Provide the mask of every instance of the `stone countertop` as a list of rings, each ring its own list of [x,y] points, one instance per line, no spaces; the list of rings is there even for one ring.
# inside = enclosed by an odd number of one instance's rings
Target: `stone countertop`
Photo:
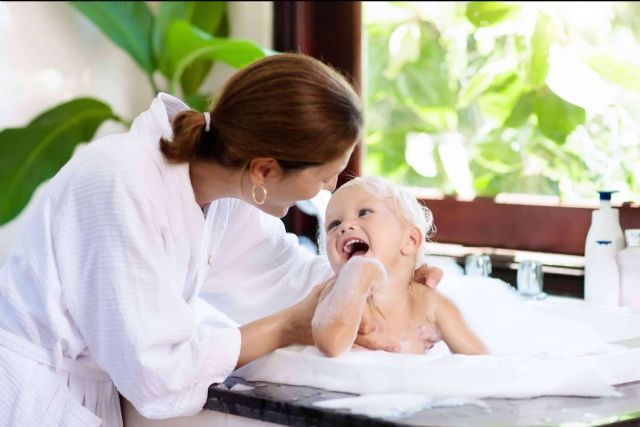
[[[490,410],[475,406],[442,407],[425,410],[406,417],[389,419],[375,418],[351,414],[346,410],[326,409],[313,406],[313,402],[330,399],[354,396],[350,394],[327,391],[316,388],[244,381],[239,378],[230,377],[224,384],[210,386],[206,409],[289,426],[352,426],[356,427],[417,426],[459,427],[468,426],[482,427],[505,426],[555,426],[560,425],[583,426],[640,426],[640,382],[630,383],[616,387],[624,396],[616,398],[544,397],[528,399],[484,399]]]

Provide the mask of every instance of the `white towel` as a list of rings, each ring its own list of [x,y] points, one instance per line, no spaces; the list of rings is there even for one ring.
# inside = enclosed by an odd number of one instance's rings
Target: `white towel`
[[[453,398],[477,399],[484,398],[525,398],[548,395],[591,396],[613,396],[620,395],[611,385],[640,379],[637,361],[640,357],[640,349],[631,349],[606,343],[605,338],[586,325],[570,318],[574,305],[567,304],[567,317],[553,316],[524,301],[503,282],[494,279],[460,276],[445,281],[437,288],[458,305],[465,319],[492,351],[493,355],[473,356],[450,354],[444,344],[437,345],[427,355],[410,355],[389,353],[381,351],[352,351],[338,358],[326,357],[314,347],[294,346],[278,350],[238,370],[234,374],[249,380],[317,387],[330,390],[360,394],[383,393],[413,393],[434,399]]]

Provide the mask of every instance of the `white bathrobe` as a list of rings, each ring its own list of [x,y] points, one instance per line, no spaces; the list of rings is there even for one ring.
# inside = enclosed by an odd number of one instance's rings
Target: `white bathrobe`
[[[121,426],[118,390],[146,418],[163,418],[194,414],[203,408],[209,384],[223,381],[235,367],[241,346],[238,324],[198,296],[208,270],[212,270],[209,301],[216,306],[216,295],[243,295],[234,303],[230,296],[220,304],[240,322],[262,316],[301,299],[314,284],[331,274],[327,262],[301,248],[293,235],[286,235],[281,221],[239,200],[223,199],[211,203],[205,216],[195,200],[186,164],[172,165],[165,161],[159,149],[159,137],[171,135],[170,119],[187,105],[163,93],[154,100],[150,109],[136,118],[129,132],[107,137],[87,145],[48,183],[46,193],[25,222],[25,226],[0,273],[0,426]],[[238,313],[233,310],[256,310],[248,313]]]

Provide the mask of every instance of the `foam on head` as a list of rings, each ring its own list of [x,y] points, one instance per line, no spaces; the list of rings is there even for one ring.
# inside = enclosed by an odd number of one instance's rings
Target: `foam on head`
[[[396,212],[402,219],[415,226],[420,230],[421,236],[421,243],[418,249],[415,266],[417,268],[426,263],[427,254],[425,249],[426,243],[435,232],[432,212],[427,207],[420,204],[414,195],[402,186],[391,182],[383,178],[374,176],[368,176],[364,177],[358,177],[344,184],[336,192],[349,188],[365,191],[374,197],[379,200],[390,199],[392,202]],[[318,238],[320,250],[323,255],[326,255],[326,231],[319,228]]]

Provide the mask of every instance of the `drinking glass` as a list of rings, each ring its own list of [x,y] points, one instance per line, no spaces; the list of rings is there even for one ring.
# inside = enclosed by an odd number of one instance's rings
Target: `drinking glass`
[[[491,261],[489,255],[481,254],[473,254],[467,256],[465,260],[465,274],[471,276],[484,276],[488,277],[491,273]]]
[[[542,299],[547,297],[547,294],[543,292],[543,276],[542,263],[538,261],[528,260],[524,260],[519,265],[517,273],[517,288],[519,293],[524,297],[536,299]]]

